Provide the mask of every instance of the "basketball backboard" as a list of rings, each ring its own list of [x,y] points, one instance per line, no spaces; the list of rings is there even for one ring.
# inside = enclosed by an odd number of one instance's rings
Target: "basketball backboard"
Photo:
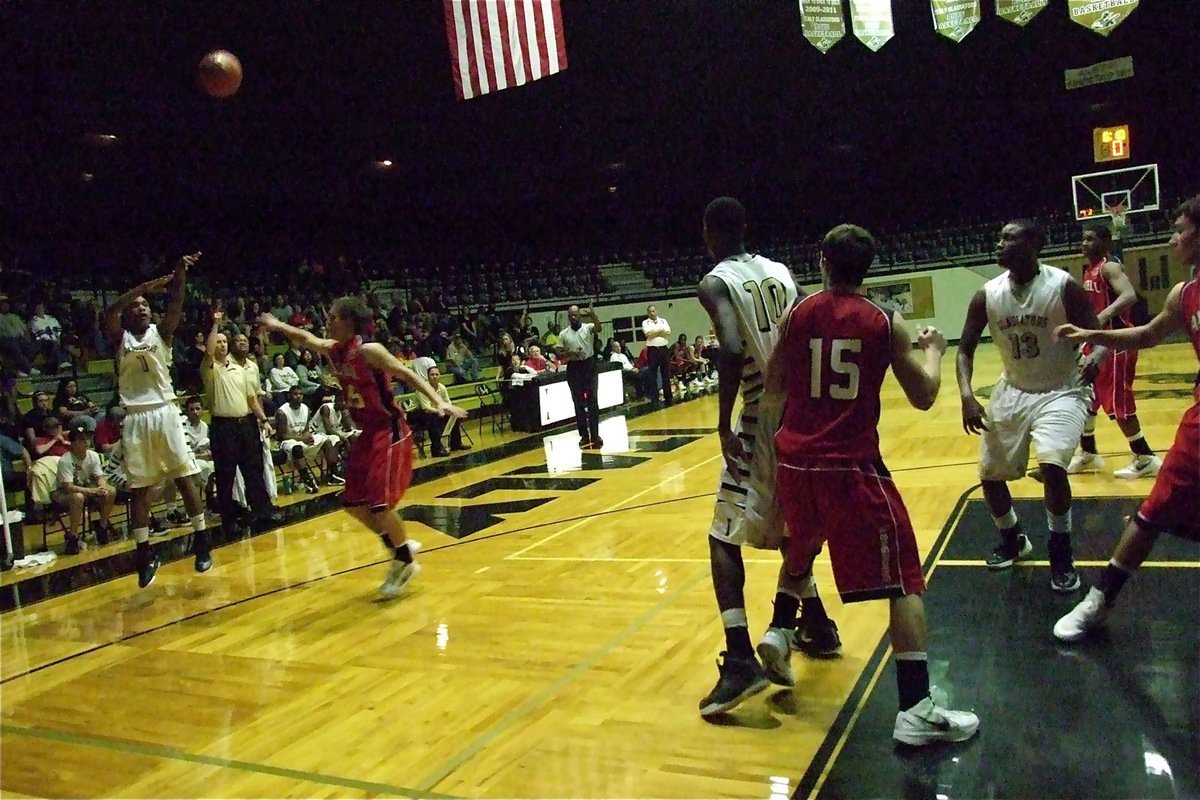
[[[1071,180],[1076,220],[1084,220],[1121,213],[1138,213],[1160,209],[1160,200],[1157,164],[1152,164],[1073,176]]]

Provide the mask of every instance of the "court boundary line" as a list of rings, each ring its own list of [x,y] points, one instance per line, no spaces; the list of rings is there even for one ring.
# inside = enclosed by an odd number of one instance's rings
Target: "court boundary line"
[[[27,726],[2,723],[0,729],[4,734],[88,747],[93,747],[128,754],[146,756],[172,761],[179,761],[303,781],[309,783],[353,789],[385,795],[413,798],[433,798],[437,800],[450,800],[458,796],[435,793],[425,790],[296,769],[195,753],[167,745],[89,734],[81,734],[35,726]]]
[[[209,609],[205,609],[155,626],[147,629],[126,634],[109,642],[100,643],[79,652],[53,660],[0,680],[0,686],[67,662],[165,629],[173,625],[185,623],[209,614],[215,613],[282,592],[387,563],[388,559],[382,559],[368,563],[357,565],[316,577],[268,590]],[[422,550],[425,555],[492,539],[571,521],[588,519],[603,514],[624,513],[664,504],[693,500],[706,497],[709,493],[670,498],[594,514],[549,521],[488,535],[483,537],[460,540]],[[23,609],[13,609],[12,613]]]
[[[792,798],[815,798],[824,784],[885,668],[891,653],[890,639],[885,631],[813,758],[798,782]],[[924,565],[926,582],[933,575],[941,555],[945,551],[953,531],[965,513],[970,495],[982,485],[977,483],[969,487],[960,494],[945,521]]]

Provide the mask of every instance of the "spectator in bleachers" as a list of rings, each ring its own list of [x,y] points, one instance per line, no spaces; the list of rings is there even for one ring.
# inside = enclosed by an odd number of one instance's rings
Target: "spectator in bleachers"
[[[277,407],[283,405],[290,389],[298,384],[299,379],[294,369],[286,365],[284,353],[277,353],[273,359],[273,366],[267,377],[267,390],[271,395],[274,403]]]
[[[127,413],[124,407],[117,405],[110,407],[102,419],[97,423],[93,438],[95,449],[103,455],[109,455],[115,446],[121,439],[123,423]]]
[[[16,389],[16,379],[10,377],[0,378],[0,432],[16,440],[20,441],[25,438],[25,430],[22,422],[23,416],[20,411],[15,397]]]
[[[201,398],[194,395],[185,399],[183,425],[187,443],[192,452],[196,463],[200,471],[189,477],[195,484],[199,495],[206,500],[215,493],[209,492],[210,482],[215,470],[212,458],[208,425],[201,417],[203,408]],[[180,507],[178,489],[172,480],[163,485],[163,499],[165,506],[165,519],[170,525],[181,526],[188,524],[189,520],[185,510]],[[213,501],[213,511],[217,510]]]
[[[696,336],[694,341],[689,350],[690,355],[697,359],[703,365],[702,370],[703,375],[707,376],[712,373],[715,369],[713,362],[704,355],[706,348],[705,337],[701,336]]]
[[[109,520],[116,496],[116,490],[108,484],[102,471],[100,457],[91,447],[90,433],[82,429],[76,429],[71,431],[69,449],[62,454],[58,463],[58,487],[52,496],[55,502],[68,508],[69,513],[66,528],[66,554],[77,554],[80,549],[79,536],[83,522],[84,505],[91,505],[97,509],[99,517],[95,525],[97,541],[103,545],[109,541],[110,527]]]
[[[418,391],[417,395],[419,407],[408,412],[408,420],[414,427],[426,431],[429,439],[431,454],[436,457],[443,457],[449,455],[441,438],[449,425],[449,442],[451,451],[470,450],[469,446],[463,443],[462,436],[461,421],[453,416],[442,416],[435,411],[433,402]],[[435,365],[429,369],[427,381],[437,394],[449,405],[450,401],[447,387],[440,382],[440,369]]]
[[[554,317],[547,318],[545,334],[542,338],[542,342],[551,353],[556,347],[558,343],[558,326]]]
[[[505,331],[500,334],[499,342],[496,347],[495,354],[495,358],[496,362],[501,369],[506,365],[510,363],[514,354],[524,356],[525,352],[524,347],[516,344],[510,332]]]
[[[2,473],[4,491],[11,492],[22,490],[26,488],[26,478],[32,467],[33,460],[28,450],[14,439],[4,434],[0,434],[0,469]],[[24,472],[17,472],[13,467],[13,463],[18,460],[24,463]]]
[[[100,411],[99,407],[84,394],[78,391],[78,381],[74,378],[67,377],[60,379],[52,407],[56,415],[64,424],[68,431],[80,426],[89,432],[93,432],[96,427],[96,417]]]
[[[540,347],[535,343],[531,343],[528,347],[529,353],[528,357],[524,360],[524,365],[535,373],[541,373],[547,371],[550,367],[550,362],[542,355]],[[536,339],[532,341],[536,342]]]
[[[48,312],[44,302],[38,301],[34,306],[29,326],[30,334],[34,344],[49,369],[53,370],[56,366],[60,372],[73,368],[69,354],[62,344],[62,326],[58,319]]]
[[[33,394],[33,407],[23,415],[21,422],[26,447],[33,451],[37,437],[42,436],[45,431],[45,422],[52,414],[52,399],[49,393],[44,391],[38,391]]]
[[[344,396],[339,387],[331,387],[331,396],[327,396],[320,405],[312,421],[311,426],[314,432],[337,437],[344,443],[348,442],[357,437],[361,432],[345,408]]]
[[[28,327],[23,319],[12,310],[10,298],[5,294],[0,294],[0,358],[9,364],[19,377],[41,374],[32,365],[32,361],[37,351],[30,337]]]
[[[454,335],[446,351],[446,359],[450,365],[449,369],[459,382],[474,382],[480,380],[481,375],[478,361],[462,335]]]
[[[62,456],[70,450],[70,442],[63,430],[61,422],[58,418],[51,416],[46,416],[43,425],[43,433],[34,438],[33,445],[30,449],[32,456],[35,460],[47,456]]]
[[[324,369],[315,355],[311,350],[304,349],[301,353],[299,361],[294,369],[299,379],[297,385],[301,390],[308,403],[318,406],[321,394],[328,388]]]
[[[294,311],[293,307],[287,300],[284,295],[280,294],[275,297],[274,305],[270,308],[270,313],[277,318],[283,320],[289,319]]]

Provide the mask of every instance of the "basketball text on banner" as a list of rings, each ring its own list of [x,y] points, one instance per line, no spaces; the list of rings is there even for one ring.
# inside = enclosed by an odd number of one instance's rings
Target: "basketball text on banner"
[[[799,0],[803,36],[820,52],[825,53],[845,36],[846,29],[841,0]]]
[[[1084,68],[1064,70],[1065,88],[1069,90],[1106,82],[1116,81],[1133,77],[1134,73],[1133,60],[1131,56],[1119,58],[1100,62]]]
[[[850,0],[851,19],[854,35],[872,51],[879,51],[894,35],[894,27],[891,0]]]
[[[1137,8],[1140,0],[1067,0],[1070,20],[1106,37]]]
[[[996,15],[1017,25],[1023,27],[1048,5],[1049,0],[996,0]]]
[[[981,19],[980,0],[931,0],[931,7],[935,29],[940,34],[956,42],[961,42],[976,26]]]
[[[444,11],[455,90],[460,99],[468,99],[539,79],[567,69],[567,59],[559,0],[444,0]]]

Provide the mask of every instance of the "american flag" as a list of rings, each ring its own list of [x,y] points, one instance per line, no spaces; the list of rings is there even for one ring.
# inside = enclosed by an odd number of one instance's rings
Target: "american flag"
[[[567,60],[559,0],[443,0],[455,89],[459,99],[466,99],[526,83],[567,69]]]

